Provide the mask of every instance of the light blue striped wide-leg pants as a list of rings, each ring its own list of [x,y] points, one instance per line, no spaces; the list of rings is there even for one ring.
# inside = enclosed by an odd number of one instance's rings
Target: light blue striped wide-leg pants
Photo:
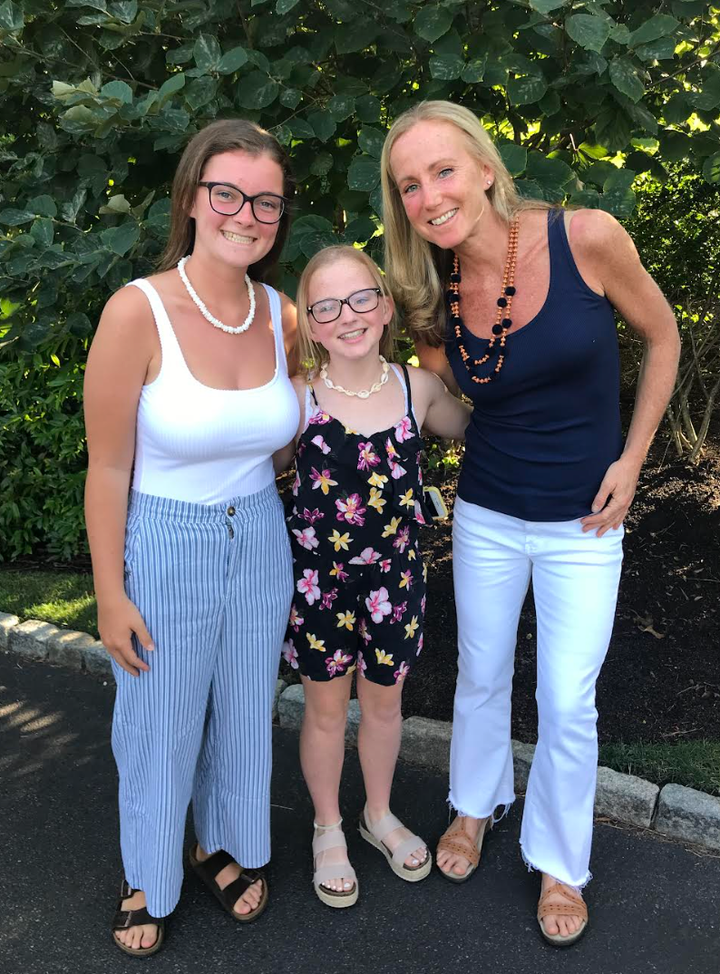
[[[210,853],[223,848],[246,868],[264,866],[270,855],[271,712],[280,653],[292,595],[292,561],[282,505],[273,483],[258,493],[209,507],[131,492],[126,535],[126,592],[142,614],[156,648],[148,654],[136,642],[135,649],[151,668],[134,678],[113,663],[117,689],[111,742],[119,771],[121,849],[126,878],[130,886],[145,891],[149,914],[161,918],[173,911],[181,893],[184,826],[191,798],[198,842]]]

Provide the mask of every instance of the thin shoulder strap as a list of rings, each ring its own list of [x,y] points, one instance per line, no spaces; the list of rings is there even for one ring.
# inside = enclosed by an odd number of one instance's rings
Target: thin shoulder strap
[[[282,371],[287,373],[287,359],[285,350],[283,326],[282,323],[282,305],[279,293],[274,288],[266,284],[262,284],[268,297],[270,308],[272,325],[275,339],[276,357],[278,368],[278,372]]]
[[[146,279],[137,279],[128,283],[126,287],[135,286],[146,295],[152,311],[160,341],[162,356],[161,371],[171,359],[177,364],[186,368],[184,357],[161,297],[153,285]]]
[[[401,367],[403,372],[406,390],[407,410],[408,415],[413,409],[411,385],[408,370],[406,364],[401,363]]]

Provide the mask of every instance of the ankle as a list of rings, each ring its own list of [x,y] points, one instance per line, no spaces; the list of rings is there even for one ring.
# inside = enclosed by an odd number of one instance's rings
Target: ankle
[[[366,802],[364,810],[365,816],[368,821],[374,824],[390,813],[390,809],[389,805],[372,805],[368,802]]]
[[[342,830],[343,817],[339,816],[333,817],[316,817],[313,822],[313,828],[318,831],[327,831]]]

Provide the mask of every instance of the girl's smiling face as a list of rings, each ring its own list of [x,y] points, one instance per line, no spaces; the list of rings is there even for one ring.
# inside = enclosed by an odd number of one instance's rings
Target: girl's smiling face
[[[244,269],[258,261],[270,251],[276,239],[279,223],[269,224],[258,221],[253,214],[251,205],[246,200],[239,213],[229,216],[215,212],[210,205],[208,189],[198,185],[190,215],[195,219],[195,250],[200,249],[221,263]],[[283,195],[283,174],[280,165],[266,154],[254,155],[240,149],[213,155],[206,164],[202,174],[202,181],[226,183],[241,189],[248,197],[263,193]]]
[[[398,138],[390,152],[390,165],[409,223],[420,236],[444,249],[453,249],[462,244],[472,235],[480,220],[487,204],[486,193],[493,181],[492,169],[483,164],[471,153],[463,132],[448,121],[420,121]]]
[[[325,348],[331,360],[335,357],[357,360],[362,359],[371,354],[378,355],[380,342],[384,329],[391,320],[393,309],[392,299],[381,294],[376,308],[370,311],[354,310],[346,303],[342,304],[339,317],[329,322],[317,322],[311,313],[307,315],[313,340]],[[377,283],[367,268],[353,258],[340,258],[332,263],[318,268],[312,275],[307,287],[307,304],[309,308],[317,303],[329,299],[344,299],[360,291],[377,289]]]

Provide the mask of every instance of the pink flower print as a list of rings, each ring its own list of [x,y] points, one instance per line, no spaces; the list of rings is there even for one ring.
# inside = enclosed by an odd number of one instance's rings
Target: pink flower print
[[[400,663],[399,669],[395,671],[394,675],[395,683],[399,683],[403,681],[409,671],[409,665],[404,661]]]
[[[320,489],[324,495],[328,495],[330,487],[337,486],[337,482],[331,479],[331,473],[329,469],[324,469],[320,472],[314,467],[311,468],[310,478],[313,482],[312,489]]]
[[[367,620],[363,617],[359,619],[358,628],[358,632],[359,636],[363,639],[366,644],[369,644],[371,640],[371,637],[367,629]]]
[[[366,471],[376,466],[380,463],[380,458],[373,449],[373,445],[370,441],[358,443],[359,457],[357,465],[358,470]]]
[[[390,462],[396,460],[399,456],[396,448],[390,437],[388,437],[385,444],[387,456]]]
[[[421,486],[423,483],[423,475],[420,463],[421,463],[421,454],[419,451],[416,456],[416,461],[418,473],[418,482]]]
[[[406,601],[397,604],[393,606],[391,622],[392,623],[400,622],[405,612],[406,612],[408,603]]]
[[[422,600],[421,598],[420,609],[422,614],[424,615],[426,610],[426,595],[423,595]]]
[[[320,512],[320,511],[317,507],[311,511],[306,506],[301,515],[304,520],[308,521],[311,525],[324,517],[324,513]]]
[[[391,567],[392,561],[389,557],[385,559],[382,559],[379,563],[380,570],[383,574],[389,572]]]
[[[311,415],[308,420],[308,425],[323,425],[331,422],[332,417],[320,408],[317,408]]]
[[[310,526],[302,530],[294,529],[292,532],[295,537],[298,544],[307,550],[312,550],[320,545],[314,528]]]
[[[380,558],[380,553],[376,551],[371,547],[366,547],[361,553],[361,554],[350,559],[350,564],[371,565],[376,563]]]
[[[337,598],[338,588],[334,587],[321,595],[322,602],[320,608],[323,610],[332,608],[332,602]]]
[[[359,674],[363,677],[365,677],[365,671],[367,668],[367,664],[364,658],[362,651],[358,649],[357,658],[357,670]]]
[[[349,577],[348,573],[344,571],[344,564],[333,561],[333,568],[329,572],[330,575],[335,577],[341,582],[345,582]]]
[[[409,569],[401,573],[401,580],[399,584],[399,588],[407,588],[409,592],[410,588],[411,589],[413,581],[413,577],[412,573]]]
[[[393,546],[403,553],[409,542],[409,527],[405,526],[398,531],[395,539],[393,542]]]
[[[289,626],[297,633],[302,625],[304,624],[304,618],[300,616],[295,605],[293,604],[290,611]]]
[[[323,454],[325,455],[331,452],[331,448],[327,444],[322,435],[319,434],[312,438],[311,442],[320,449]]]
[[[405,416],[395,427],[395,434],[398,441],[403,442],[411,438],[412,432],[412,424],[409,416]]]
[[[421,634],[418,640],[418,644],[416,652],[416,656],[419,656],[422,650],[424,642],[424,633]]]
[[[391,477],[396,480],[404,476],[407,472],[405,468],[399,463],[391,459],[388,460],[391,470]]]
[[[337,499],[335,503],[338,510],[337,520],[351,524],[355,524],[360,526],[364,525],[364,514],[368,508],[361,506],[362,500],[360,494],[354,493],[345,498],[345,500]]]
[[[292,495],[296,497],[298,496],[299,489],[300,485],[300,478],[298,473],[296,473],[295,479],[292,486]]]
[[[414,513],[416,522],[422,525],[426,524],[425,518],[422,512],[422,508],[419,500],[415,500]]]
[[[327,670],[330,676],[334,676],[338,673],[343,673],[348,663],[352,662],[352,656],[343,652],[342,650],[337,650],[332,657],[328,657],[325,661]]]
[[[283,645],[282,656],[293,669],[299,669],[298,658],[298,654],[292,639],[288,639]]]
[[[365,599],[365,603],[373,621],[377,623],[381,622],[385,616],[389,615],[392,611],[392,606],[390,602],[387,589],[384,586],[377,590],[370,592],[370,596]]]
[[[320,588],[318,582],[318,570],[306,569],[303,572],[303,577],[296,584],[297,591],[305,596],[308,605],[313,605],[316,600],[320,598],[321,594]]]

